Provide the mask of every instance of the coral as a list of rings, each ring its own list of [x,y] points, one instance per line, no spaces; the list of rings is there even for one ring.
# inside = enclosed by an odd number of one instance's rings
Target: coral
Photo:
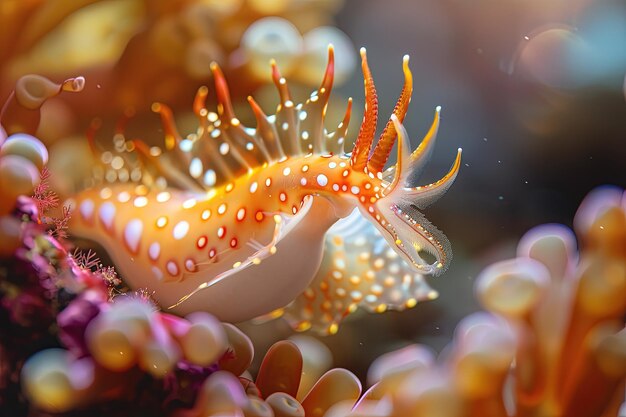
[[[161,381],[154,395],[160,392],[163,397],[161,406],[165,408],[188,401],[190,395],[185,393],[194,380],[202,380],[218,369],[216,363],[227,349],[226,334],[220,323],[206,313],[194,313],[185,319],[158,312],[147,299],[136,296],[118,296],[110,303],[103,292],[86,291],[82,293],[58,315],[59,338],[67,349],[53,349],[40,351],[26,362],[22,371],[24,390],[32,405],[43,410],[59,412],[100,403],[109,398],[109,392],[113,386],[119,397],[124,390],[131,399],[134,385],[148,374],[156,381]],[[53,390],[50,389],[51,380],[55,381]]]
[[[326,411],[338,403],[348,403],[355,404],[361,393],[361,385],[358,379],[348,370],[336,368],[325,373],[307,390],[301,390],[301,378],[307,371],[315,369],[309,363],[304,370],[301,350],[291,341],[280,341],[273,345],[264,357],[254,383],[245,377],[234,375],[223,371],[212,374],[205,382],[193,407],[188,410],[180,410],[174,413],[174,417],[190,417],[228,415],[251,417],[302,417],[306,416],[319,417],[325,415]],[[310,349],[320,349],[309,345]]]
[[[40,185],[40,178],[47,179],[46,165],[48,161],[48,150],[40,140],[33,136],[39,126],[41,115],[41,106],[49,99],[65,91],[70,92],[80,92],[84,85],[84,79],[80,77],[69,79],[58,85],[44,77],[33,75],[27,75],[18,80],[15,87],[4,104],[0,113],[0,197],[2,201],[0,208],[0,217],[8,214],[15,206],[18,196],[35,194],[41,210],[52,208],[56,203],[55,198],[45,189],[45,185]],[[11,243],[3,243],[0,248],[0,254],[8,255],[16,242],[10,221],[5,219],[4,224],[0,231]]]
[[[616,416],[623,399],[624,379],[626,375],[626,335],[623,320],[626,310],[626,211],[624,190],[613,187],[596,189],[583,201],[574,221],[581,249],[577,252],[574,233],[563,225],[540,226],[528,232],[519,242],[517,258],[496,263],[485,269],[476,280],[476,295],[489,313],[477,313],[462,320],[457,327],[454,340],[437,361],[430,349],[416,345],[382,356],[372,364],[368,378],[373,385],[354,408],[351,404],[337,406],[327,413],[326,417],[365,416],[456,416],[529,417],[540,416],[597,417]]]
[[[126,107],[147,108],[153,101],[179,102],[180,97],[197,89],[199,80],[205,80],[210,76],[209,63],[216,62],[240,80],[238,97],[243,98],[267,78],[265,68],[269,58],[277,58],[292,78],[308,86],[313,85],[324,71],[325,47],[332,41],[343,54],[337,70],[341,80],[345,80],[355,67],[354,48],[350,40],[342,31],[331,25],[333,16],[343,3],[338,0],[320,2],[239,0],[217,1],[184,0],[172,2],[139,0],[107,2],[95,0],[66,1],[62,6],[52,7],[42,2],[16,3],[0,10],[1,20],[10,22],[0,39],[6,45],[0,53],[0,94],[2,84],[13,83],[18,76],[34,72],[59,77],[78,70],[88,75],[95,85],[108,85],[106,90],[89,89],[88,96],[96,98],[100,115]],[[78,102],[69,104],[75,112],[84,113],[87,109]],[[90,41],[98,48],[84,48]]]

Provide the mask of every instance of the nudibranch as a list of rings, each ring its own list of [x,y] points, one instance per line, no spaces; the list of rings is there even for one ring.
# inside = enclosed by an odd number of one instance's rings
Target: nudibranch
[[[460,148],[450,171],[439,181],[420,187],[415,183],[431,153],[439,120],[437,113],[432,128],[413,153],[403,124],[412,92],[412,77],[406,56],[403,62],[404,86],[392,115],[374,146],[378,109],[376,90],[363,48],[361,52],[366,101],[363,121],[351,153],[343,151],[351,110],[350,99],[344,118],[333,133],[325,130],[324,121],[334,75],[334,51],[330,45],[327,66],[321,85],[303,104],[295,104],[285,80],[272,62],[272,76],[281,100],[274,115],[267,116],[252,97],[247,98],[256,118],[256,128],[244,127],[234,112],[225,78],[217,64],[211,65],[218,102],[216,113],[206,109],[207,87],[200,88],[192,106],[199,120],[198,130],[182,138],[175,127],[171,110],[164,104],[153,104],[153,110],[161,115],[165,133],[165,148],[151,147],[139,140],[127,140],[120,134],[114,138],[115,151],[101,154],[100,184],[77,194],[73,201],[75,212],[69,229],[73,235],[93,239],[103,246],[130,287],[149,289],[158,303],[182,314],[200,310],[210,312],[223,321],[237,322],[264,315],[288,304],[306,289],[320,269],[324,255],[325,235],[330,226],[358,209],[358,214],[373,224],[385,241],[416,273],[437,275],[444,271],[451,257],[447,238],[424,218],[420,210],[437,200],[451,186],[460,168]],[[397,163],[384,169],[397,136]]]

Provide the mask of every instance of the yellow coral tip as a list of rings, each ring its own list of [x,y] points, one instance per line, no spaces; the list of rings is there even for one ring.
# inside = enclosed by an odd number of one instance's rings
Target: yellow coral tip
[[[154,102],[151,106],[151,110],[154,112],[159,112],[161,109],[161,104],[157,102]]]
[[[442,108],[441,106],[436,106],[436,109],[435,109],[437,113],[440,113]]]
[[[361,56],[364,58],[365,58],[366,54],[366,49],[365,47],[361,47],[359,51]]]

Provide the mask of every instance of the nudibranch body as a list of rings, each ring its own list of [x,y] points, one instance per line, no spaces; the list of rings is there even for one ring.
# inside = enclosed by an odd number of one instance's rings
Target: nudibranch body
[[[199,89],[193,107],[201,123],[197,131],[183,139],[175,128],[170,109],[159,103],[153,107],[162,117],[166,134],[164,150],[116,137],[117,154],[103,153],[102,186],[81,192],[75,198],[76,211],[70,229],[74,235],[92,238],[103,245],[130,286],[147,288],[162,306],[172,306],[180,314],[203,309],[226,321],[240,321],[268,313],[289,303],[305,290],[319,270],[324,255],[324,235],[338,219],[348,216],[355,209],[377,228],[388,244],[418,273],[438,275],[449,264],[449,243],[418,211],[441,196],[451,185],[460,167],[460,150],[450,172],[437,182],[421,187],[414,184],[431,152],[438,125],[438,112],[430,132],[413,153],[401,122],[406,113],[413,85],[407,56],[404,61],[405,86],[391,117],[374,148],[377,114],[376,91],[363,49],[361,53],[365,84],[366,105],[364,118],[352,153],[345,153],[343,147],[350,115],[351,101],[341,125],[331,134],[323,126],[333,79],[334,60],[331,46],[326,72],[320,88],[304,103],[295,106],[286,83],[273,64],[273,77],[281,98],[276,114],[267,117],[252,98],[248,98],[257,119],[256,129],[244,127],[234,114],[224,76],[216,65],[212,66],[218,100],[217,114],[205,108],[206,88]],[[386,171],[384,167],[397,136],[398,140],[398,162]],[[434,255],[435,261],[428,264],[420,255],[424,251]]]

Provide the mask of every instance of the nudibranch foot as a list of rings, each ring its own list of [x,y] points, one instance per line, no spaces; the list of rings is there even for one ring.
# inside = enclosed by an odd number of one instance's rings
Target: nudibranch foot
[[[162,121],[165,134],[164,147],[149,146],[140,140],[127,140],[121,131],[114,137],[115,150],[102,152],[93,182],[98,185],[75,196],[76,213],[70,226],[72,234],[96,240],[103,245],[130,286],[150,289],[158,302],[182,314],[198,310],[208,311],[224,321],[242,321],[282,308],[304,291],[321,269],[326,231],[341,218],[357,214],[379,231],[373,239],[391,250],[417,273],[439,275],[447,266],[451,256],[447,239],[425,219],[419,211],[439,198],[452,185],[460,166],[460,150],[449,174],[431,185],[417,186],[416,179],[432,149],[439,121],[438,111],[430,131],[420,146],[412,152],[403,124],[413,87],[407,57],[403,58],[404,86],[393,113],[378,141],[374,144],[378,111],[376,91],[364,48],[361,52],[365,86],[365,115],[352,153],[343,152],[351,109],[351,100],[341,124],[331,133],[324,124],[334,73],[334,50],[330,46],[326,71],[320,86],[304,103],[296,104],[275,63],[270,68],[281,99],[275,114],[267,116],[253,98],[248,99],[256,119],[256,128],[244,126],[235,113],[224,74],[217,65],[211,65],[218,101],[216,113],[206,108],[207,87],[200,88],[192,105],[199,122],[197,130],[182,137],[175,125],[172,111],[162,102],[152,106]],[[398,162],[385,171],[385,165],[398,136]],[[336,300],[354,284],[348,282],[328,300]],[[390,287],[403,285],[399,276],[386,281]]]

